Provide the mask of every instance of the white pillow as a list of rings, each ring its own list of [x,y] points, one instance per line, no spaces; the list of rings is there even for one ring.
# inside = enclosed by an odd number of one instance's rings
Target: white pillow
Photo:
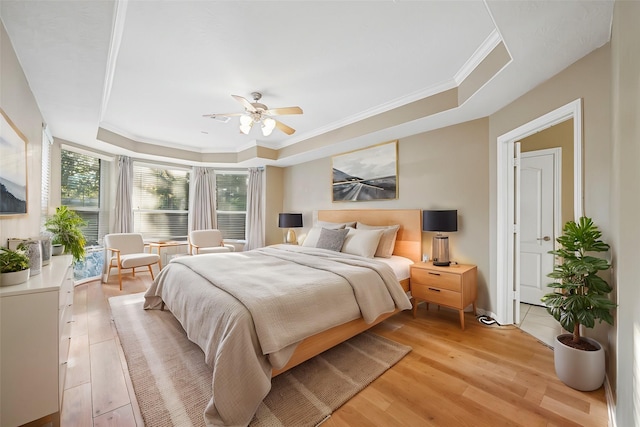
[[[361,230],[350,228],[342,247],[341,252],[360,256],[369,258],[373,258],[379,242],[384,230]]]
[[[352,222],[338,223],[326,221],[317,221],[314,227],[324,228],[331,229],[342,229],[350,227],[355,227],[356,222],[354,221]]]
[[[322,228],[320,227],[312,227],[307,234],[301,245],[301,246],[306,247],[316,247],[320,234]]]
[[[395,245],[396,238],[400,225],[382,226],[373,226],[365,224],[358,222],[356,228],[361,229],[370,230],[379,229],[383,230],[383,233],[378,244],[375,254],[376,257],[388,258],[392,256]]]

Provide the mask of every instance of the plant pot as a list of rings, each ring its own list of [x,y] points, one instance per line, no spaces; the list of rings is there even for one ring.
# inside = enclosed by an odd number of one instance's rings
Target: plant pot
[[[598,347],[598,351],[589,351],[579,350],[565,345],[557,339],[564,335],[560,335],[555,338],[554,355],[554,361],[556,374],[561,381],[570,387],[582,391],[590,391],[595,390],[601,387],[604,381],[606,371],[604,350],[601,344],[595,340],[585,337],[581,338]]]
[[[53,244],[52,247],[52,256],[55,256],[63,254],[64,250],[64,245],[60,244]]]
[[[29,278],[30,273],[30,269],[27,269],[15,272],[0,273],[0,286],[7,286],[20,284],[26,282]]]

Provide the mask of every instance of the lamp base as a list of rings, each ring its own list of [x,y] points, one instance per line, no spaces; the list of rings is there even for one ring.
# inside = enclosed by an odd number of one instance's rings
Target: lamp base
[[[448,236],[437,235],[433,237],[432,246],[432,254],[433,260],[432,262],[434,266],[450,266],[451,263],[449,257],[449,245]]]
[[[290,228],[285,235],[284,242],[286,244],[292,244],[297,245],[297,238],[294,230]]]

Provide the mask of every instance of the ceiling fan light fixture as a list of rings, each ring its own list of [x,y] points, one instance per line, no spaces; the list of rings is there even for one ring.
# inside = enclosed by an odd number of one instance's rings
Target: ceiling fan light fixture
[[[239,127],[240,132],[246,135],[249,134],[250,131],[252,127],[251,124],[246,125],[242,125],[242,123]]]
[[[240,125],[243,126],[249,126],[249,129],[253,123],[253,119],[250,115],[246,114],[244,114],[240,116]]]
[[[276,123],[274,119],[270,118],[267,118],[263,120],[262,128],[262,132],[264,136],[269,136],[272,132],[276,125]]]

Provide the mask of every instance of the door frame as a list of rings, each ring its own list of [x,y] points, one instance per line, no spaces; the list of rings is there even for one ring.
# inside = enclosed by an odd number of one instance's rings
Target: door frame
[[[519,233],[515,222],[516,216],[515,208],[516,186],[514,171],[514,142],[569,119],[573,119],[574,177],[574,192],[573,196],[574,218],[577,219],[582,216],[583,209],[582,156],[582,99],[578,99],[502,135],[497,138],[497,200],[496,223],[496,238],[497,248],[495,269],[496,273],[497,296],[496,319],[500,324],[514,324],[515,312],[515,303],[518,290],[514,284],[519,283],[519,273],[515,267],[515,248]]]
[[[553,155],[553,171],[554,175],[553,180],[553,231],[554,239],[561,235],[562,225],[561,205],[562,195],[562,187],[561,183],[562,179],[562,149],[559,147],[529,151],[523,151],[520,156],[521,160],[525,157],[534,157],[538,155]],[[517,305],[521,300],[521,294],[520,290],[521,282],[515,280],[516,294],[515,304]],[[514,323],[519,323],[519,313],[515,313]],[[520,244],[519,246],[519,253],[522,251]],[[520,272],[519,268],[515,271]]]

